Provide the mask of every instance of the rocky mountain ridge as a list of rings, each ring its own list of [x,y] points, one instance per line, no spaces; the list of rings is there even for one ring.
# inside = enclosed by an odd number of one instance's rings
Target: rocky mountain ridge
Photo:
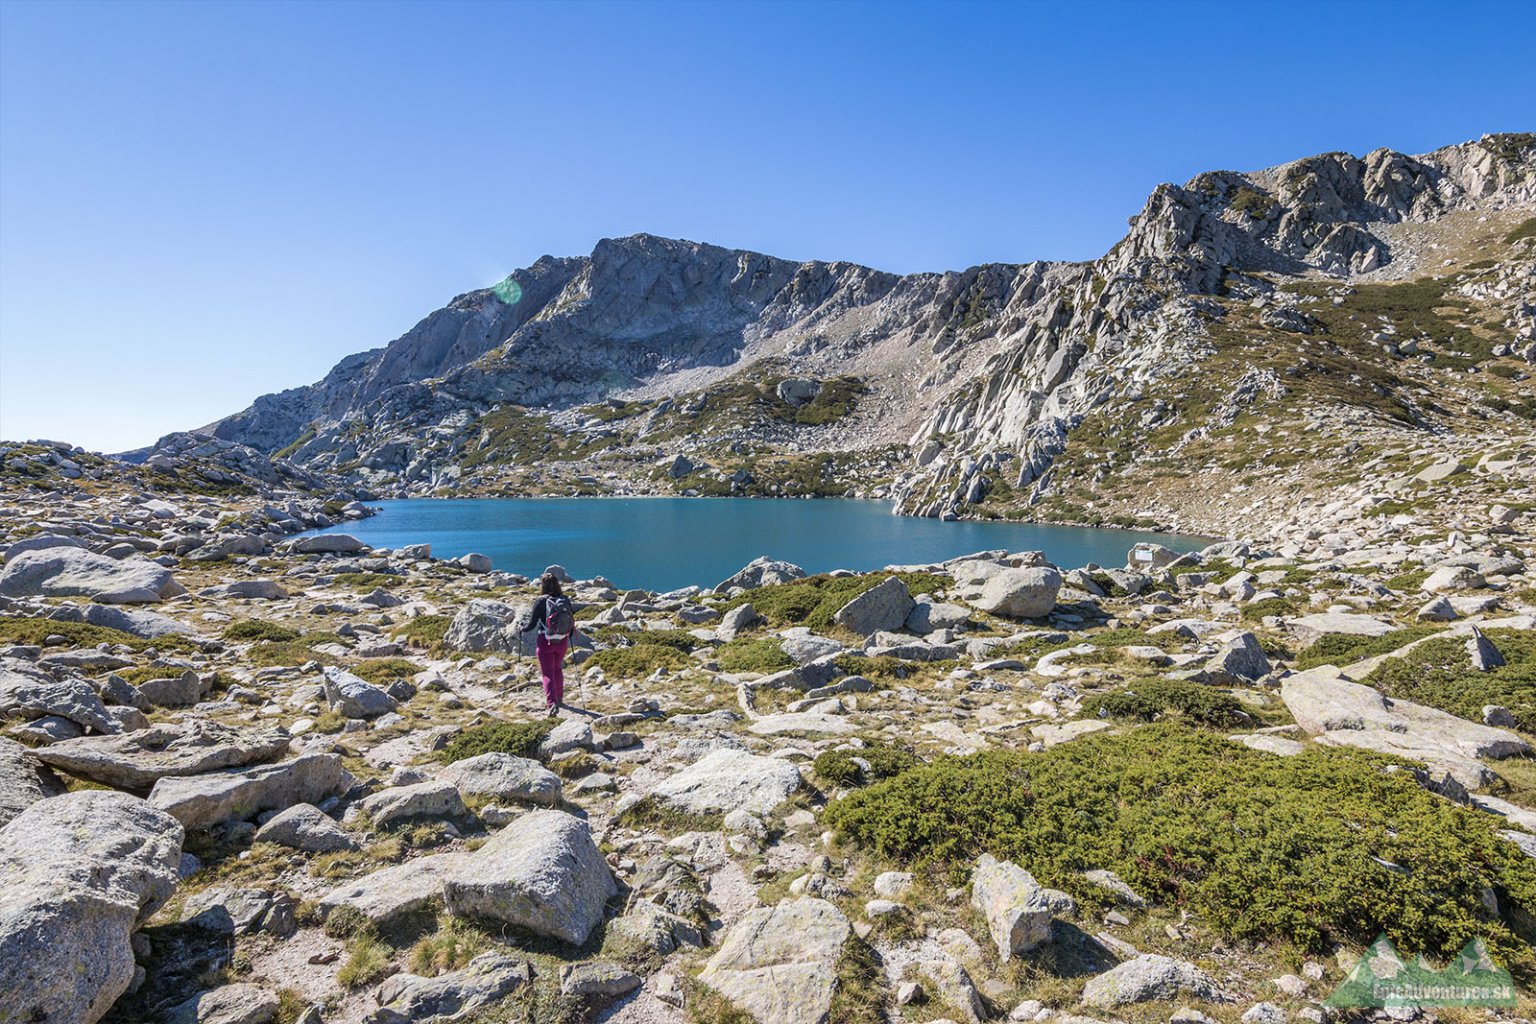
[[[1536,210],[1536,135],[1498,135],[1413,157],[1382,149],[1360,158],[1332,152],[1251,174],[1211,172],[1154,191],[1121,242],[1096,262],[979,266],[960,272],[898,276],[847,263],[803,262],[645,235],[601,241],[588,258],[542,258],[494,287],[460,295],[388,346],[346,358],[320,383],[268,396],[201,431],[388,493],[857,493],[891,499],[899,511],[917,514],[1201,524],[1198,499],[1183,508],[1141,510],[1115,505],[1116,479],[1249,419],[1315,421],[1339,443],[1313,453],[1319,465],[1362,428],[1392,431],[1383,452],[1467,435],[1466,408],[1494,403],[1499,436],[1529,434],[1534,410],[1519,394],[1536,346],[1529,219]],[[1398,331],[1422,330],[1425,322],[1465,337],[1412,336],[1413,351],[1386,351]],[[1110,437],[1137,452],[1128,465],[1106,467],[1101,457]],[[1160,472],[1198,479],[1198,465],[1177,459]],[[1316,309],[1338,310],[1353,323],[1322,323]],[[1380,408],[1383,399],[1414,411],[1401,418]],[[1327,349],[1309,371],[1306,347]]]

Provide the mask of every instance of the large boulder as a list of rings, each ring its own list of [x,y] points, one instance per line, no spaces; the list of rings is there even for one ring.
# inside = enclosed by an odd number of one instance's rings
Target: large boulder
[[[282,810],[299,803],[317,803],[352,786],[355,780],[344,768],[339,755],[313,753],[278,764],[218,772],[190,777],[165,777],[156,782],[148,797],[150,804],[169,813],[189,829],[207,828],[229,819],[247,819],[265,810]]]
[[[387,924],[395,919],[442,905],[444,878],[472,855],[452,852],[418,857],[340,884],[319,898],[318,905],[323,913],[328,914],[347,907],[361,914],[374,924]]]
[[[440,778],[452,783],[463,797],[485,798],[498,801],[509,800],[553,806],[560,802],[562,791],[561,779],[536,761],[501,752],[491,752],[453,762],[439,774]]]
[[[202,992],[168,1010],[162,1019],[165,1024],[268,1024],[276,1018],[280,1008],[279,998],[268,990],[250,983],[233,983]]]
[[[1101,1009],[1113,1009],[1127,1005],[1147,1002],[1192,999],[1208,1002],[1224,1002],[1230,998],[1212,978],[1190,963],[1154,954],[1141,954],[1087,981],[1080,1000],[1084,1005]]]
[[[1484,758],[1497,759],[1531,753],[1531,747],[1522,737],[1511,731],[1461,719],[1440,710],[1386,697],[1375,689],[1346,679],[1335,666],[1327,665],[1285,677],[1281,686],[1281,698],[1300,727],[1323,743],[1369,749],[1425,762],[1431,768],[1447,773],[1471,790],[1491,783],[1493,775],[1479,761]]]
[[[81,791],[34,803],[0,830],[0,994],[0,1010],[6,1020],[90,1024],[100,1019],[133,982],[136,965],[129,936],[173,895],[184,834],[179,822],[134,796],[102,791]]]
[[[82,738],[58,742],[37,752],[38,759],[72,775],[119,788],[150,790],[161,778],[192,775],[275,760],[286,751],[290,738],[284,729],[242,730],[208,720],[193,720],[177,724],[157,724],[145,729],[116,736]]]
[[[1225,685],[1236,685],[1261,679],[1271,671],[1271,665],[1256,636],[1250,632],[1244,631],[1220,642],[1217,653],[1206,662],[1204,669],[1209,682]]]
[[[836,906],[822,899],[806,898],[750,911],[731,928],[700,976],[700,981],[754,1017],[761,1024],[825,1024],[837,983],[837,961],[852,932],[848,920]]]
[[[287,591],[278,583],[268,580],[243,580],[205,588],[199,591],[199,596],[207,598],[239,598],[257,600],[280,600],[289,596]]]
[[[394,711],[398,706],[397,701],[382,689],[339,667],[326,667],[323,673],[326,698],[332,710],[349,719],[364,719],[373,718]]]
[[[297,554],[353,554],[366,550],[366,545],[355,537],[346,534],[335,533],[315,535],[297,538],[290,542],[290,550]]]
[[[312,804],[300,803],[276,814],[256,831],[254,841],[269,842],[308,852],[319,853],[356,849],[357,843],[339,823]]]
[[[0,574],[0,595],[11,597],[86,597],[96,602],[116,604],[155,602],[186,593],[165,567],[141,557],[131,557],[119,560],[77,548],[52,547],[26,552],[7,562]]]
[[[519,653],[521,649],[520,637],[515,626],[520,614],[518,608],[504,602],[487,599],[473,599],[457,612],[444,636],[444,646],[451,650],[474,652],[491,651],[510,653]]]
[[[42,799],[59,795],[65,792],[65,787],[49,768],[23,746],[11,740],[0,738],[0,828],[8,823],[28,807]]]
[[[187,669],[176,676],[150,679],[138,684],[139,695],[153,706],[166,708],[191,706],[200,702],[209,688],[209,682],[193,670]]]
[[[385,827],[414,818],[463,818],[469,813],[454,785],[447,780],[433,780],[415,784],[387,788],[366,797],[354,804],[355,808],[368,815],[376,826]]]
[[[605,903],[618,891],[605,859],[594,842],[586,822],[560,811],[542,810],[525,815],[494,836],[470,856],[450,867],[444,880],[443,897],[450,913],[509,924],[576,945],[584,943],[593,928],[603,920]]]
[[[694,764],[669,777],[651,791],[652,799],[674,810],[697,815],[724,814],[739,808],[758,815],[771,811],[801,787],[802,779],[798,769],[790,762],[777,758],[758,756],[740,750],[716,749]]]
[[[989,575],[979,586],[967,589],[959,595],[971,605],[983,611],[1009,618],[1023,619],[1044,617],[1053,610],[1062,585],[1061,575],[1055,568],[1046,565],[1006,568]]]
[[[104,734],[118,733],[123,729],[109,712],[95,689],[84,680],[72,678],[56,679],[45,670],[30,662],[14,658],[0,658],[0,718],[36,719],[54,716],[73,722],[82,729]]]
[[[982,854],[973,873],[972,905],[985,919],[1001,959],[1006,961],[1015,955],[1027,952],[1051,939],[1053,915],[1071,912],[1076,906],[1068,894],[1042,887],[1030,873],[1012,862],[1000,861],[988,854]]]
[[[197,630],[188,624],[147,609],[132,609],[111,605],[92,603],[87,606],[84,612],[84,619],[88,624],[117,630],[140,638],[153,639],[169,636],[194,634]]]
[[[898,630],[903,627],[915,603],[906,585],[899,577],[891,576],[843,605],[833,616],[833,622],[856,633],[867,636],[876,632]]]
[[[492,1005],[531,983],[530,965],[498,950],[478,954],[462,968],[434,977],[426,977],[405,973],[395,974],[382,983],[376,994],[380,1007],[364,1018],[364,1024],[421,1024],[462,1020],[476,1011]]]
[[[806,577],[805,571],[800,566],[762,556],[756,559],[730,577],[718,584],[714,589],[723,594],[735,591],[756,589],[765,586],[782,584]]]

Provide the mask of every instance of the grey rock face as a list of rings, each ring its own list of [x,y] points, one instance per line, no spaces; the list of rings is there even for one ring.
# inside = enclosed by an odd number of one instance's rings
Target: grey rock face
[[[323,534],[297,538],[291,542],[291,550],[297,554],[323,553],[328,554],[353,554],[366,550],[366,545],[352,535],[339,534]]]
[[[155,707],[185,707],[194,705],[202,699],[206,690],[204,682],[195,671],[187,670],[177,677],[146,680],[138,686],[139,694]]]
[[[445,780],[436,780],[410,785],[392,787],[373,794],[357,802],[356,807],[371,816],[375,825],[384,827],[413,818],[425,817],[442,818],[458,818],[467,816],[469,812],[453,783]]]
[[[199,596],[210,598],[240,598],[262,600],[280,600],[288,597],[288,592],[281,586],[275,582],[267,580],[243,580],[206,588],[198,592]]]
[[[57,796],[66,791],[64,785],[47,766],[24,747],[12,740],[0,738],[0,829],[29,806],[47,797]]]
[[[459,864],[449,868],[443,887],[445,901],[451,913],[508,923],[579,946],[602,919],[605,903],[617,892],[613,878],[584,821],[558,811],[546,809],[519,818]]]
[[[333,819],[312,804],[300,803],[281,811],[258,829],[253,839],[258,842],[270,842],[308,852],[319,853],[355,849],[357,844],[350,834]]]
[[[215,886],[189,896],[183,907],[180,920],[205,930],[234,935],[244,935],[264,931],[283,937],[291,935],[296,928],[294,900],[286,894],[260,889]]]
[[[60,770],[82,778],[125,789],[149,789],[163,777],[191,775],[274,760],[285,753],[290,739],[284,730],[240,730],[208,720],[198,720],[177,724],[158,724],[142,730],[117,736],[83,738],[59,742],[38,751],[39,759]]]
[[[716,635],[722,640],[727,642],[734,639],[742,632],[761,620],[761,616],[753,609],[749,602],[733,608],[722,615],[720,624],[716,629]]]
[[[836,961],[852,932],[847,919],[835,906],[825,900],[808,898],[750,911],[729,930],[699,979],[763,1024],[824,1024],[836,985]]]
[[[150,804],[169,813],[189,829],[207,828],[226,820],[250,818],[264,810],[281,810],[298,803],[317,803],[350,787],[355,780],[342,766],[341,758],[333,754],[307,754],[279,764],[220,772],[184,778],[170,777],[160,779],[154,786],[148,798]]]
[[[461,969],[431,978],[404,973],[391,976],[380,987],[377,994],[380,1007],[365,1018],[366,1024],[433,1024],[464,1019],[475,1011],[492,1005],[532,982],[529,964],[498,951],[478,954]]]
[[[1049,614],[1053,609],[1062,584],[1061,576],[1055,569],[1048,566],[1028,566],[1030,567],[1001,569],[987,577],[977,590],[974,586],[959,596],[968,603],[983,611],[1011,618],[1038,618]]]
[[[17,1020],[97,1022],[132,983],[135,964],[129,936],[170,897],[176,885],[184,830],[176,820],[129,795],[87,790],[58,796],[33,804],[0,830],[0,950],[0,1005]]]
[[[445,853],[419,857],[375,871],[360,878],[343,883],[321,896],[318,902],[321,910],[328,914],[344,906],[357,911],[376,924],[384,924],[404,915],[415,913],[442,903],[444,878],[470,856],[462,853]]]
[[[170,1009],[164,1017],[165,1024],[266,1024],[276,1018],[280,1006],[278,998],[268,990],[250,983],[234,983],[203,992]]]
[[[499,752],[492,752],[454,762],[440,773],[440,778],[453,784],[461,795],[540,804],[554,806],[560,802],[562,790],[561,779],[536,761]]]
[[[1223,642],[1218,652],[1205,665],[1206,672],[1213,677],[1214,682],[1230,684],[1257,680],[1267,675],[1272,667],[1257,638],[1250,632],[1245,631]]]
[[[490,651],[517,653],[520,649],[519,635],[515,629],[519,610],[508,603],[486,599],[473,599],[456,613],[444,637],[444,646],[452,650],[473,652]]]
[[[579,997],[613,997],[631,992],[642,985],[644,979],[614,964],[596,962],[565,965],[561,970],[561,991],[563,995]]]
[[[326,698],[332,710],[348,718],[357,719],[373,718],[396,710],[398,706],[396,700],[383,690],[338,667],[325,667],[324,674]]]
[[[1007,960],[1018,954],[1025,953],[1050,939],[1053,915],[1060,913],[1070,913],[1076,906],[1067,894],[1040,886],[1031,874],[1012,862],[1000,861],[985,853],[977,862],[973,875],[972,906],[984,916],[1001,959]]]
[[[76,548],[53,547],[24,553],[6,564],[0,572],[0,595],[15,597],[52,597],[83,596],[100,603],[116,604],[157,602],[187,592],[176,581],[168,569],[139,556],[119,560]]]
[[[800,772],[793,764],[780,759],[753,755],[740,750],[718,749],[665,780],[652,791],[651,798],[671,808],[693,814],[721,814],[740,809],[759,815],[771,811],[802,786]]]
[[[132,609],[94,603],[87,606],[84,613],[85,621],[89,624],[118,630],[138,637],[150,639],[174,635],[189,635],[197,632],[192,626],[156,612],[143,609]]]
[[[781,584],[806,577],[805,570],[791,563],[776,560],[763,556],[755,560],[732,576],[723,581],[714,588],[718,593],[729,593],[734,591],[755,589],[765,586]]]
[[[894,631],[903,627],[915,604],[905,584],[900,578],[892,576],[854,598],[838,610],[832,617],[837,624],[865,636],[880,631]]]
[[[1229,998],[1215,981],[1192,964],[1167,957],[1151,954],[1141,954],[1090,980],[1083,990],[1082,1001],[1085,1005],[1102,1009],[1112,1009],[1130,1004],[1190,998],[1210,1002],[1224,1002]]]
[[[77,679],[57,680],[47,672],[32,663],[14,658],[0,658],[0,716],[33,719],[56,716],[101,734],[117,733],[121,730],[94,689],[85,681]]]

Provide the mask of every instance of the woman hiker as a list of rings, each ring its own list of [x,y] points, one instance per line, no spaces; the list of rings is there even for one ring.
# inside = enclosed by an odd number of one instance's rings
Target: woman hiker
[[[575,632],[573,605],[563,592],[559,578],[552,573],[545,573],[540,580],[541,595],[519,624],[519,634],[537,627],[535,648],[541,674],[547,714],[554,715],[562,708],[564,690],[563,661],[568,649],[571,634]]]

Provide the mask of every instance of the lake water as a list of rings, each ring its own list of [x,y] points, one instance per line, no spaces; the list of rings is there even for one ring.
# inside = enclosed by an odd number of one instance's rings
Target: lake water
[[[840,499],[654,498],[537,498],[529,499],[406,499],[370,503],[380,514],[325,531],[351,534],[374,547],[392,548],[428,542],[436,558],[455,558],[474,551],[489,556],[497,569],[531,576],[550,564],[561,564],[577,579],[603,575],[618,586],[664,591],[691,585],[713,586],[761,554],[795,563],[811,574],[840,568],[866,572],[889,565],[936,562],[984,549],[1043,550],[1052,562],[1067,569],[1093,562],[1108,566],[1124,565],[1128,549],[1138,541],[1155,541],[1179,551],[1198,550],[1208,539],[1142,532],[968,521],[951,522],[891,515],[887,502]]]

